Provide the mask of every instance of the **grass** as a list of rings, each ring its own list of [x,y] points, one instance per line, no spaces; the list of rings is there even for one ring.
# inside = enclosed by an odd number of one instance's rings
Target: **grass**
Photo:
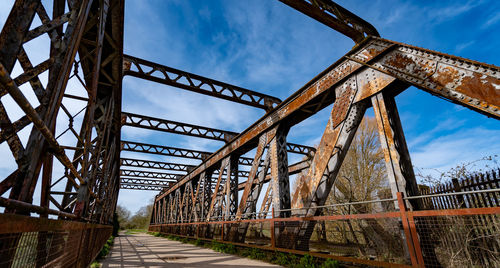
[[[92,262],[90,266],[92,268],[98,268],[100,267],[100,263],[98,261],[102,259],[106,256],[107,256],[110,250],[114,243],[114,236],[110,236],[110,237],[106,242],[96,258],[97,259]]]
[[[300,267],[311,268],[336,268],[341,267],[338,261],[330,259],[317,258],[306,254],[302,256],[294,254],[275,251],[264,250],[256,248],[245,247],[241,247],[231,244],[214,241],[209,241],[198,239],[193,239],[172,235],[168,235],[157,232],[148,232],[148,234],[158,237],[163,237],[175,241],[179,241],[183,243],[187,243],[211,249],[222,253],[238,255],[252,259],[264,261],[286,267],[296,268]]]
[[[127,229],[125,232],[126,235],[133,234],[141,233],[145,233],[148,231],[144,229]]]

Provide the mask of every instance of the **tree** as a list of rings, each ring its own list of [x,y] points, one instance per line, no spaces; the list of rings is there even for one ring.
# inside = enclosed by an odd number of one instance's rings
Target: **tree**
[[[375,119],[371,117],[364,117],[359,127],[343,162],[336,180],[333,189],[328,198],[326,204],[335,204],[349,202],[355,202],[373,200],[378,192],[388,187],[388,185],[383,152],[380,145],[377,128],[377,123]],[[368,213],[370,209],[369,205],[359,207],[361,213]]]
[[[329,205],[374,200],[379,194],[388,190],[388,184],[384,157],[380,142],[375,118],[369,117],[364,117],[349,148],[325,205]],[[375,219],[366,219],[364,220],[356,220],[338,221],[326,223],[322,221],[316,229],[318,239],[324,240],[331,239],[338,243],[344,243],[356,246],[361,255],[366,255],[365,246],[377,249],[378,253],[383,254],[390,251],[397,251],[402,248],[402,241],[395,237],[388,228]],[[335,214],[373,213],[375,205],[368,203],[322,209],[322,213],[330,215]],[[294,185],[295,189],[300,183],[298,179]],[[306,180],[305,173],[298,177]],[[403,252],[395,252],[398,256]]]
[[[118,205],[116,209],[116,212],[121,229],[146,229],[149,224],[153,206],[152,201],[151,204],[140,208],[132,217],[130,211],[122,206]]]
[[[127,209],[126,208],[121,206],[122,205],[117,205],[116,209],[115,213],[116,212],[118,219],[118,221],[120,224],[121,229],[126,229],[131,215],[131,212]]]

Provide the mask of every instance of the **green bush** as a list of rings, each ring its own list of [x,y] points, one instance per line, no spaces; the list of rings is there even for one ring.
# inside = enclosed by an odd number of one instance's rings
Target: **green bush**
[[[300,260],[299,266],[297,267],[310,268],[315,268],[316,266],[316,264],[314,259],[311,255],[305,254]]]
[[[216,251],[223,253],[231,254],[235,254],[237,253],[237,249],[234,245],[230,244],[221,243],[213,241],[210,248],[211,248]]]
[[[246,249],[242,251],[241,255],[245,257],[248,257],[252,259],[262,260],[267,258],[266,253],[262,250],[255,248],[246,248]]]
[[[110,236],[110,237],[103,246],[103,247],[99,253],[97,257],[97,259],[101,259],[105,257],[109,252],[111,248],[111,247],[114,243],[114,236]]]
[[[250,258],[252,259],[268,261],[282,266],[295,268],[294,267],[314,268],[318,267],[325,268],[336,268],[340,267],[339,262],[331,259],[327,259],[322,262],[323,259],[319,259],[307,254],[299,258],[296,254],[277,252],[278,251],[272,252],[263,250],[256,248],[242,248],[238,249],[235,245],[231,244],[218,242],[216,241],[206,242],[200,239],[193,239],[172,235],[168,235],[155,232],[148,232],[148,233],[158,237],[163,237],[175,241],[179,241],[183,243],[189,243],[198,246],[203,246],[222,253],[235,254]]]
[[[292,263],[291,261],[290,254],[279,252],[275,252],[274,257],[272,261],[274,263],[283,266],[288,266]]]
[[[340,266],[338,261],[330,259],[327,259],[326,261],[322,263],[321,268],[339,268]]]

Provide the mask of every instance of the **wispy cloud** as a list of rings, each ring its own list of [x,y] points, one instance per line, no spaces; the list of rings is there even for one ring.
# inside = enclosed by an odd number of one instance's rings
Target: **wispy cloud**
[[[277,1],[255,0],[250,6],[247,2],[226,0],[212,1],[155,1],[126,1],[125,16],[125,53],[279,97],[284,99],[348,51],[353,45],[352,41],[329,28]],[[439,47],[450,53],[459,53],[466,57],[476,59],[482,55],[491,63],[498,65],[500,59],[494,51],[499,45],[499,38],[492,35],[477,36],[458,27],[466,23],[483,33],[497,25],[500,15],[479,6],[495,6],[495,1],[426,1],[381,0],[377,1],[345,1],[344,5],[372,23],[378,28],[382,36],[428,48]],[[454,106],[428,105],[429,98],[410,94],[399,97],[398,101],[408,104],[401,113],[414,165],[421,167],[446,168],[464,160],[474,159],[500,151],[498,143],[499,127],[479,117],[472,117],[470,111]],[[123,110],[188,123],[240,132],[264,114],[261,110],[230,102],[126,76],[123,83]],[[123,131],[123,138],[144,142],[209,151],[216,151],[223,143],[213,141],[126,127]],[[293,142],[314,145],[319,141],[330,113],[330,107],[322,112],[294,127],[288,139]],[[119,196],[119,203],[134,211],[147,204],[156,192],[122,190]],[[0,177],[10,173],[16,165],[13,161],[7,145],[3,143],[0,149],[0,168]],[[196,164],[201,161],[154,155],[122,152],[122,156],[138,158]],[[35,63],[46,59],[48,50],[45,44],[29,43],[26,47]],[[7,96],[1,99],[14,119],[23,114]],[[8,0],[0,6],[0,27],[2,26],[14,1]],[[58,121],[58,134],[68,124],[63,115]],[[60,138],[65,144],[75,145],[70,133]],[[74,94],[80,94],[76,83],[70,82],[69,90]],[[73,113],[81,104],[68,102],[68,107]],[[19,134],[25,141],[30,133],[28,128]],[[479,22],[469,18],[476,14],[485,18]],[[472,120],[481,127],[467,127]],[[35,103],[34,97],[27,92],[28,97]],[[20,68],[16,67],[15,72],[20,73]],[[442,29],[445,24],[451,28]]]
[[[440,22],[452,19],[456,19],[457,17],[469,12],[473,9],[485,3],[482,1],[473,1],[471,0],[466,2],[455,2],[450,5],[443,7],[436,7],[428,8],[427,12],[428,18],[435,21]]]
[[[413,163],[416,167],[437,169],[445,171],[464,161],[473,161],[488,156],[494,155],[500,153],[500,142],[498,138],[500,135],[500,129],[487,129],[479,127],[468,129],[462,129],[449,134],[427,139],[426,143],[409,150],[412,157]]]
[[[481,29],[487,29],[492,26],[496,24],[500,21],[500,12],[497,12],[497,13],[491,16],[490,17],[481,27]]]

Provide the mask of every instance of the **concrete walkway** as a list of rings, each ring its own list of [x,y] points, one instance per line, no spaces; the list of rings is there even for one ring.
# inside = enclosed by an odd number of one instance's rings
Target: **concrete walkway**
[[[114,245],[112,250],[102,262],[102,268],[113,267],[233,267],[238,266],[239,268],[252,267],[281,267],[276,265],[232,255],[220,253],[213,250],[162,238],[142,233],[128,235],[121,233],[114,241]]]

